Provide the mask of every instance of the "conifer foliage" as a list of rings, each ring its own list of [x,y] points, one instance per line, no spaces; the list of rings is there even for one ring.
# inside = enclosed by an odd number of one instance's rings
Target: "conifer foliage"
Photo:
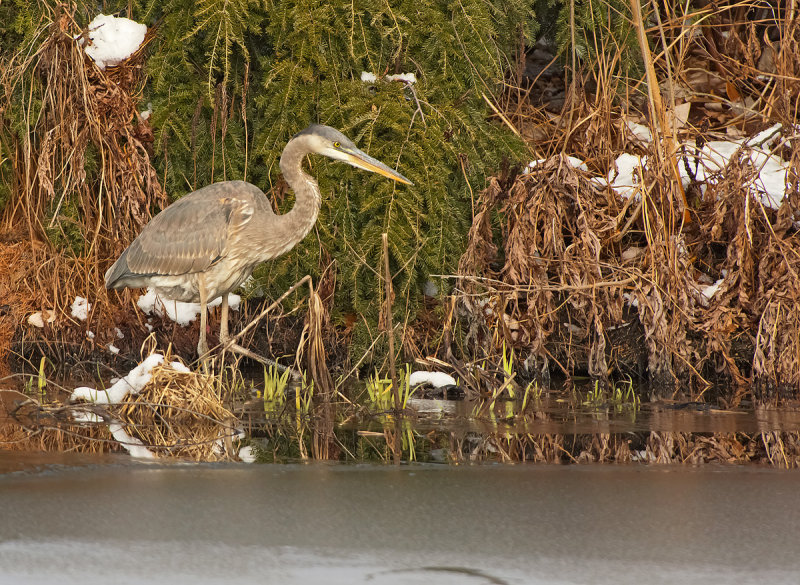
[[[335,274],[334,319],[353,313],[367,318],[357,320],[356,350],[365,347],[378,316],[381,296],[381,232],[389,235],[390,263],[394,276],[396,323],[413,316],[423,284],[431,274],[448,274],[456,268],[472,218],[472,198],[503,159],[516,158],[523,145],[507,128],[491,120],[487,101],[499,91],[521,48],[531,37],[535,25],[530,2],[519,0],[398,1],[358,0],[349,4],[316,0],[167,0],[105,1],[103,11],[129,17],[156,28],[156,37],[146,48],[147,83],[138,98],[143,108],[152,103],[153,163],[166,191],[173,200],[214,180],[245,179],[262,187],[283,213],[293,204],[280,178],[277,162],[287,139],[310,123],[319,122],[339,128],[368,153],[394,166],[416,183],[409,188],[339,164],[312,158],[309,164],[323,191],[323,206],[316,230],[294,252],[257,271],[259,288],[275,296],[305,274]],[[16,3],[3,9],[13,16],[5,22],[35,22],[46,13],[44,0],[39,4]],[[94,4],[79,4],[73,18],[83,27],[94,17]],[[399,73],[414,73],[415,83],[389,78]],[[362,71],[375,74],[375,81],[362,81]],[[15,26],[15,34],[26,35],[25,27]]]

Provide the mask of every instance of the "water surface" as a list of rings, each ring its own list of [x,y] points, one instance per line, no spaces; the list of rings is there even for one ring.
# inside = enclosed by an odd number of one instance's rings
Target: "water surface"
[[[340,583],[344,584],[455,583],[735,584],[800,582],[800,473],[749,467],[691,469],[636,466],[479,466],[298,464],[294,465],[144,465],[113,457],[95,465],[91,459],[42,458],[0,453],[2,516],[0,524],[0,583],[55,583],[97,585],[109,583]]]

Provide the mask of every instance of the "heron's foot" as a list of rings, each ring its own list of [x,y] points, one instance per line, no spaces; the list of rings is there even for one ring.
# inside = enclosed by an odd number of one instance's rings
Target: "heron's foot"
[[[197,350],[198,354],[198,358],[203,359],[208,357],[209,352],[209,348],[207,343],[205,339],[201,339],[198,343]]]

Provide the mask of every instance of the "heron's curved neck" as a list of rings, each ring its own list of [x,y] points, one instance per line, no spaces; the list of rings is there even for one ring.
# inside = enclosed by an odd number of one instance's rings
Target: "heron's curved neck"
[[[288,228],[287,237],[294,240],[292,245],[296,244],[306,236],[316,221],[320,209],[321,201],[319,187],[315,179],[303,171],[302,164],[305,157],[312,151],[304,135],[290,140],[284,149],[280,161],[280,167],[285,179],[295,194],[295,204],[292,209],[283,216],[283,222]]]

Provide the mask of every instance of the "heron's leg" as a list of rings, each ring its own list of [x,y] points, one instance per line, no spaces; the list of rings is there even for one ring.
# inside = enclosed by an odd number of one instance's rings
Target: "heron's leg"
[[[220,331],[219,340],[220,344],[224,344],[228,339],[229,335],[228,322],[229,310],[228,293],[222,295],[221,314]]]
[[[198,357],[202,358],[209,351],[206,339],[207,321],[207,292],[204,281],[203,275],[199,273],[198,278],[201,314],[200,315],[200,326],[199,339],[197,349],[198,353]]]
[[[228,327],[228,315],[229,307],[227,294],[222,297],[221,313],[220,336],[220,344],[225,350],[229,350],[269,366],[276,366],[281,372],[289,369],[294,378],[299,378],[299,373],[268,358],[262,356],[234,342],[230,337]]]

